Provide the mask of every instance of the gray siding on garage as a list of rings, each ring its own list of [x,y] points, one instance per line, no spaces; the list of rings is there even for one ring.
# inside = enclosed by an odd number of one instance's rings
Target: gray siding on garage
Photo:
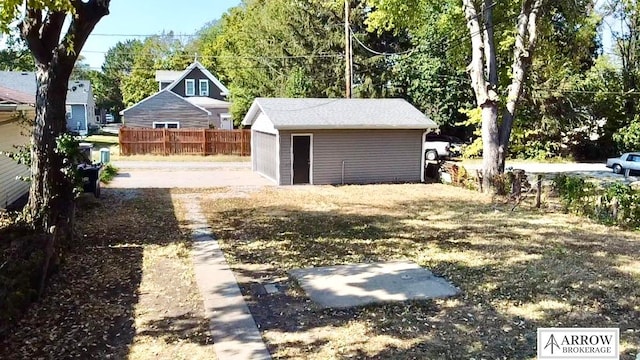
[[[253,164],[255,171],[275,181],[277,178],[277,146],[276,135],[272,134],[269,134],[257,131],[253,131],[252,136],[253,145],[252,152],[254,154],[253,159],[254,163]]]
[[[312,131],[280,131],[280,185],[291,185],[291,134],[313,134],[313,167],[312,172],[313,184],[342,184],[342,162],[345,161],[345,170],[344,183],[354,184],[363,183],[392,182],[419,182],[421,178],[421,167],[422,135],[425,130],[316,130]]]

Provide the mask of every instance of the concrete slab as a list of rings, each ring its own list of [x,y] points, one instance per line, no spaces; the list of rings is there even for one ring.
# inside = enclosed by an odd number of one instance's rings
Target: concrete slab
[[[442,278],[434,276],[431,272],[412,262],[383,262],[378,263],[346,265],[327,267],[290,270],[289,274],[297,281],[311,299],[322,308],[344,308],[376,303],[449,297],[458,294],[459,290]]]
[[[190,221],[189,227],[194,241],[192,255],[196,280],[204,301],[205,315],[210,320],[210,330],[214,343],[214,348],[219,359],[230,360],[270,360],[271,358],[253,318],[245,302],[233,273],[226,262],[224,255],[211,231],[206,218],[202,213],[197,199],[192,199],[186,203],[187,215]]]

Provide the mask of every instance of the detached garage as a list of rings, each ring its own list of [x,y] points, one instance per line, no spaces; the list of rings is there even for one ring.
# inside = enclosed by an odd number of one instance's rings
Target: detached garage
[[[256,98],[241,124],[252,128],[252,169],[279,185],[306,184],[342,184],[392,182],[418,182],[424,179],[423,145],[426,133],[437,129],[437,125],[409,103],[401,99],[306,99]]]

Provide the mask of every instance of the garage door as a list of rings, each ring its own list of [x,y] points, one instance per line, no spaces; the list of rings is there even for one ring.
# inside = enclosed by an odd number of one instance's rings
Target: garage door
[[[277,158],[276,135],[255,131],[252,133],[253,141],[253,147],[252,151],[253,157],[254,167],[258,173],[275,181],[277,181]]]

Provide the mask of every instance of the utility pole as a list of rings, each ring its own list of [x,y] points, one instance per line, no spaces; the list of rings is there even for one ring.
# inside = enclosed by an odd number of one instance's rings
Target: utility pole
[[[352,89],[352,75],[351,62],[352,56],[351,37],[349,21],[350,13],[350,7],[349,0],[345,0],[345,66],[345,76],[346,88],[345,97],[348,99],[352,97],[351,91]]]

